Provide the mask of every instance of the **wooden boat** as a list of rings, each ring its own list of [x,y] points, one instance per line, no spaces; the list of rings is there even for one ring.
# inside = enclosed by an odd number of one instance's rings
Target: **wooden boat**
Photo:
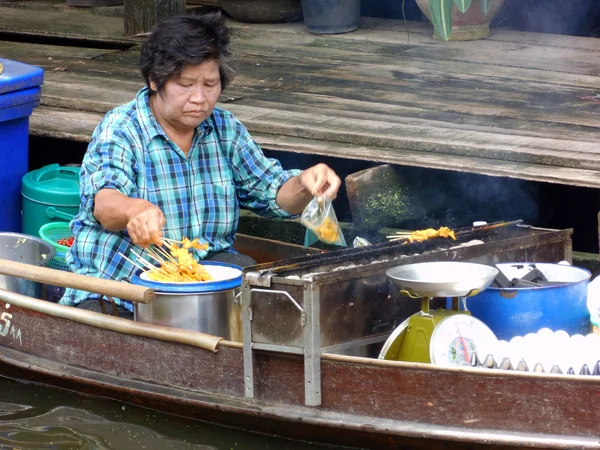
[[[0,375],[110,398],[187,417],[295,439],[372,449],[506,449],[511,448],[600,449],[599,377],[539,374],[469,368],[442,368],[431,365],[388,361],[320,352],[307,361],[308,347],[294,353],[225,341],[195,332],[139,323],[2,291],[0,297]],[[489,252],[514,252],[506,257],[513,258],[521,250],[540,258],[557,258],[570,252],[570,231],[530,230],[533,234],[497,240],[483,246],[466,247],[457,258],[456,250],[427,251],[407,258],[449,259],[476,259]],[[322,254],[262,264],[245,272],[246,278],[274,267],[299,268]],[[284,254],[305,253],[303,249],[266,240],[256,247]],[[278,278],[276,269],[271,288],[282,283],[301,283],[297,279]],[[319,368],[315,387],[306,384],[315,367]],[[354,248],[346,251],[365,260],[369,253]],[[373,251],[382,253],[393,251],[400,245],[387,245]],[[390,261],[372,263],[369,270],[376,272]],[[310,278],[311,289],[326,286],[315,277]],[[250,375],[244,352],[252,351]],[[325,255],[332,261],[345,251]],[[242,290],[252,288],[246,280]],[[315,407],[306,405],[316,398]],[[336,277],[329,272],[322,277]]]

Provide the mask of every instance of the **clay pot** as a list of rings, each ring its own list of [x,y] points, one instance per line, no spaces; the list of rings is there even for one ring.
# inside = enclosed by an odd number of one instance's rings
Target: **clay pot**
[[[236,20],[244,22],[259,23],[293,22],[303,18],[300,0],[220,0],[219,4],[226,13]]]
[[[455,4],[453,7],[452,20],[452,31],[449,40],[454,41],[461,41],[481,39],[487,37],[491,34],[490,27],[490,23],[503,5],[504,0],[492,0],[488,12],[484,14],[481,8],[478,0],[472,0],[472,4],[466,13],[462,13]],[[429,0],[415,0],[423,14],[431,21],[431,15],[429,5]],[[434,38],[441,39],[435,30],[434,31]]]

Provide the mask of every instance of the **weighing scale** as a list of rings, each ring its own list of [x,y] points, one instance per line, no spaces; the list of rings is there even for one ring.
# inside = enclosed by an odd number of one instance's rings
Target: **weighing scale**
[[[407,319],[394,330],[380,352],[379,359],[447,365],[471,365],[472,357],[477,350],[497,340],[493,332],[481,321],[471,316],[466,307],[466,297],[474,295],[488,288],[498,273],[498,269],[487,265],[463,262],[431,262],[398,266],[389,270],[386,274],[400,290],[400,293],[410,298],[421,300],[421,310]],[[453,308],[430,310],[430,300],[437,297],[451,297]],[[464,310],[459,309],[462,303]]]

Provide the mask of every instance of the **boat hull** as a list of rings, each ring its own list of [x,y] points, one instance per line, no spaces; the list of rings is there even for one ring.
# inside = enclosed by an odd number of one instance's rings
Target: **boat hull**
[[[597,429],[600,413],[593,405],[600,394],[600,382],[596,377],[543,375],[469,369],[443,369],[428,365],[381,361],[337,355],[323,355],[321,366],[322,406],[304,407],[303,357],[271,352],[256,352],[254,370],[256,383],[253,400],[244,396],[243,358],[241,344],[221,340],[215,352],[170,340],[132,335],[59,317],[63,307],[34,299],[22,300],[18,305],[0,302],[4,325],[0,331],[0,374],[11,377],[124,401],[133,404],[192,418],[295,439],[365,448],[394,449],[515,448],[600,448]],[[107,317],[108,322],[125,320]]]

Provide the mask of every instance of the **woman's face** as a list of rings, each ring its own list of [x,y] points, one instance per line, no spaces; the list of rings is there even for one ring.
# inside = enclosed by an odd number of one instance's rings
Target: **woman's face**
[[[151,103],[153,111],[161,126],[180,132],[188,132],[194,129],[212,113],[221,92],[221,85],[219,67],[217,61],[207,61],[199,65],[191,65],[185,66],[180,75],[170,79],[166,82],[161,93],[151,96]],[[151,81],[149,86],[156,91],[156,84]]]

